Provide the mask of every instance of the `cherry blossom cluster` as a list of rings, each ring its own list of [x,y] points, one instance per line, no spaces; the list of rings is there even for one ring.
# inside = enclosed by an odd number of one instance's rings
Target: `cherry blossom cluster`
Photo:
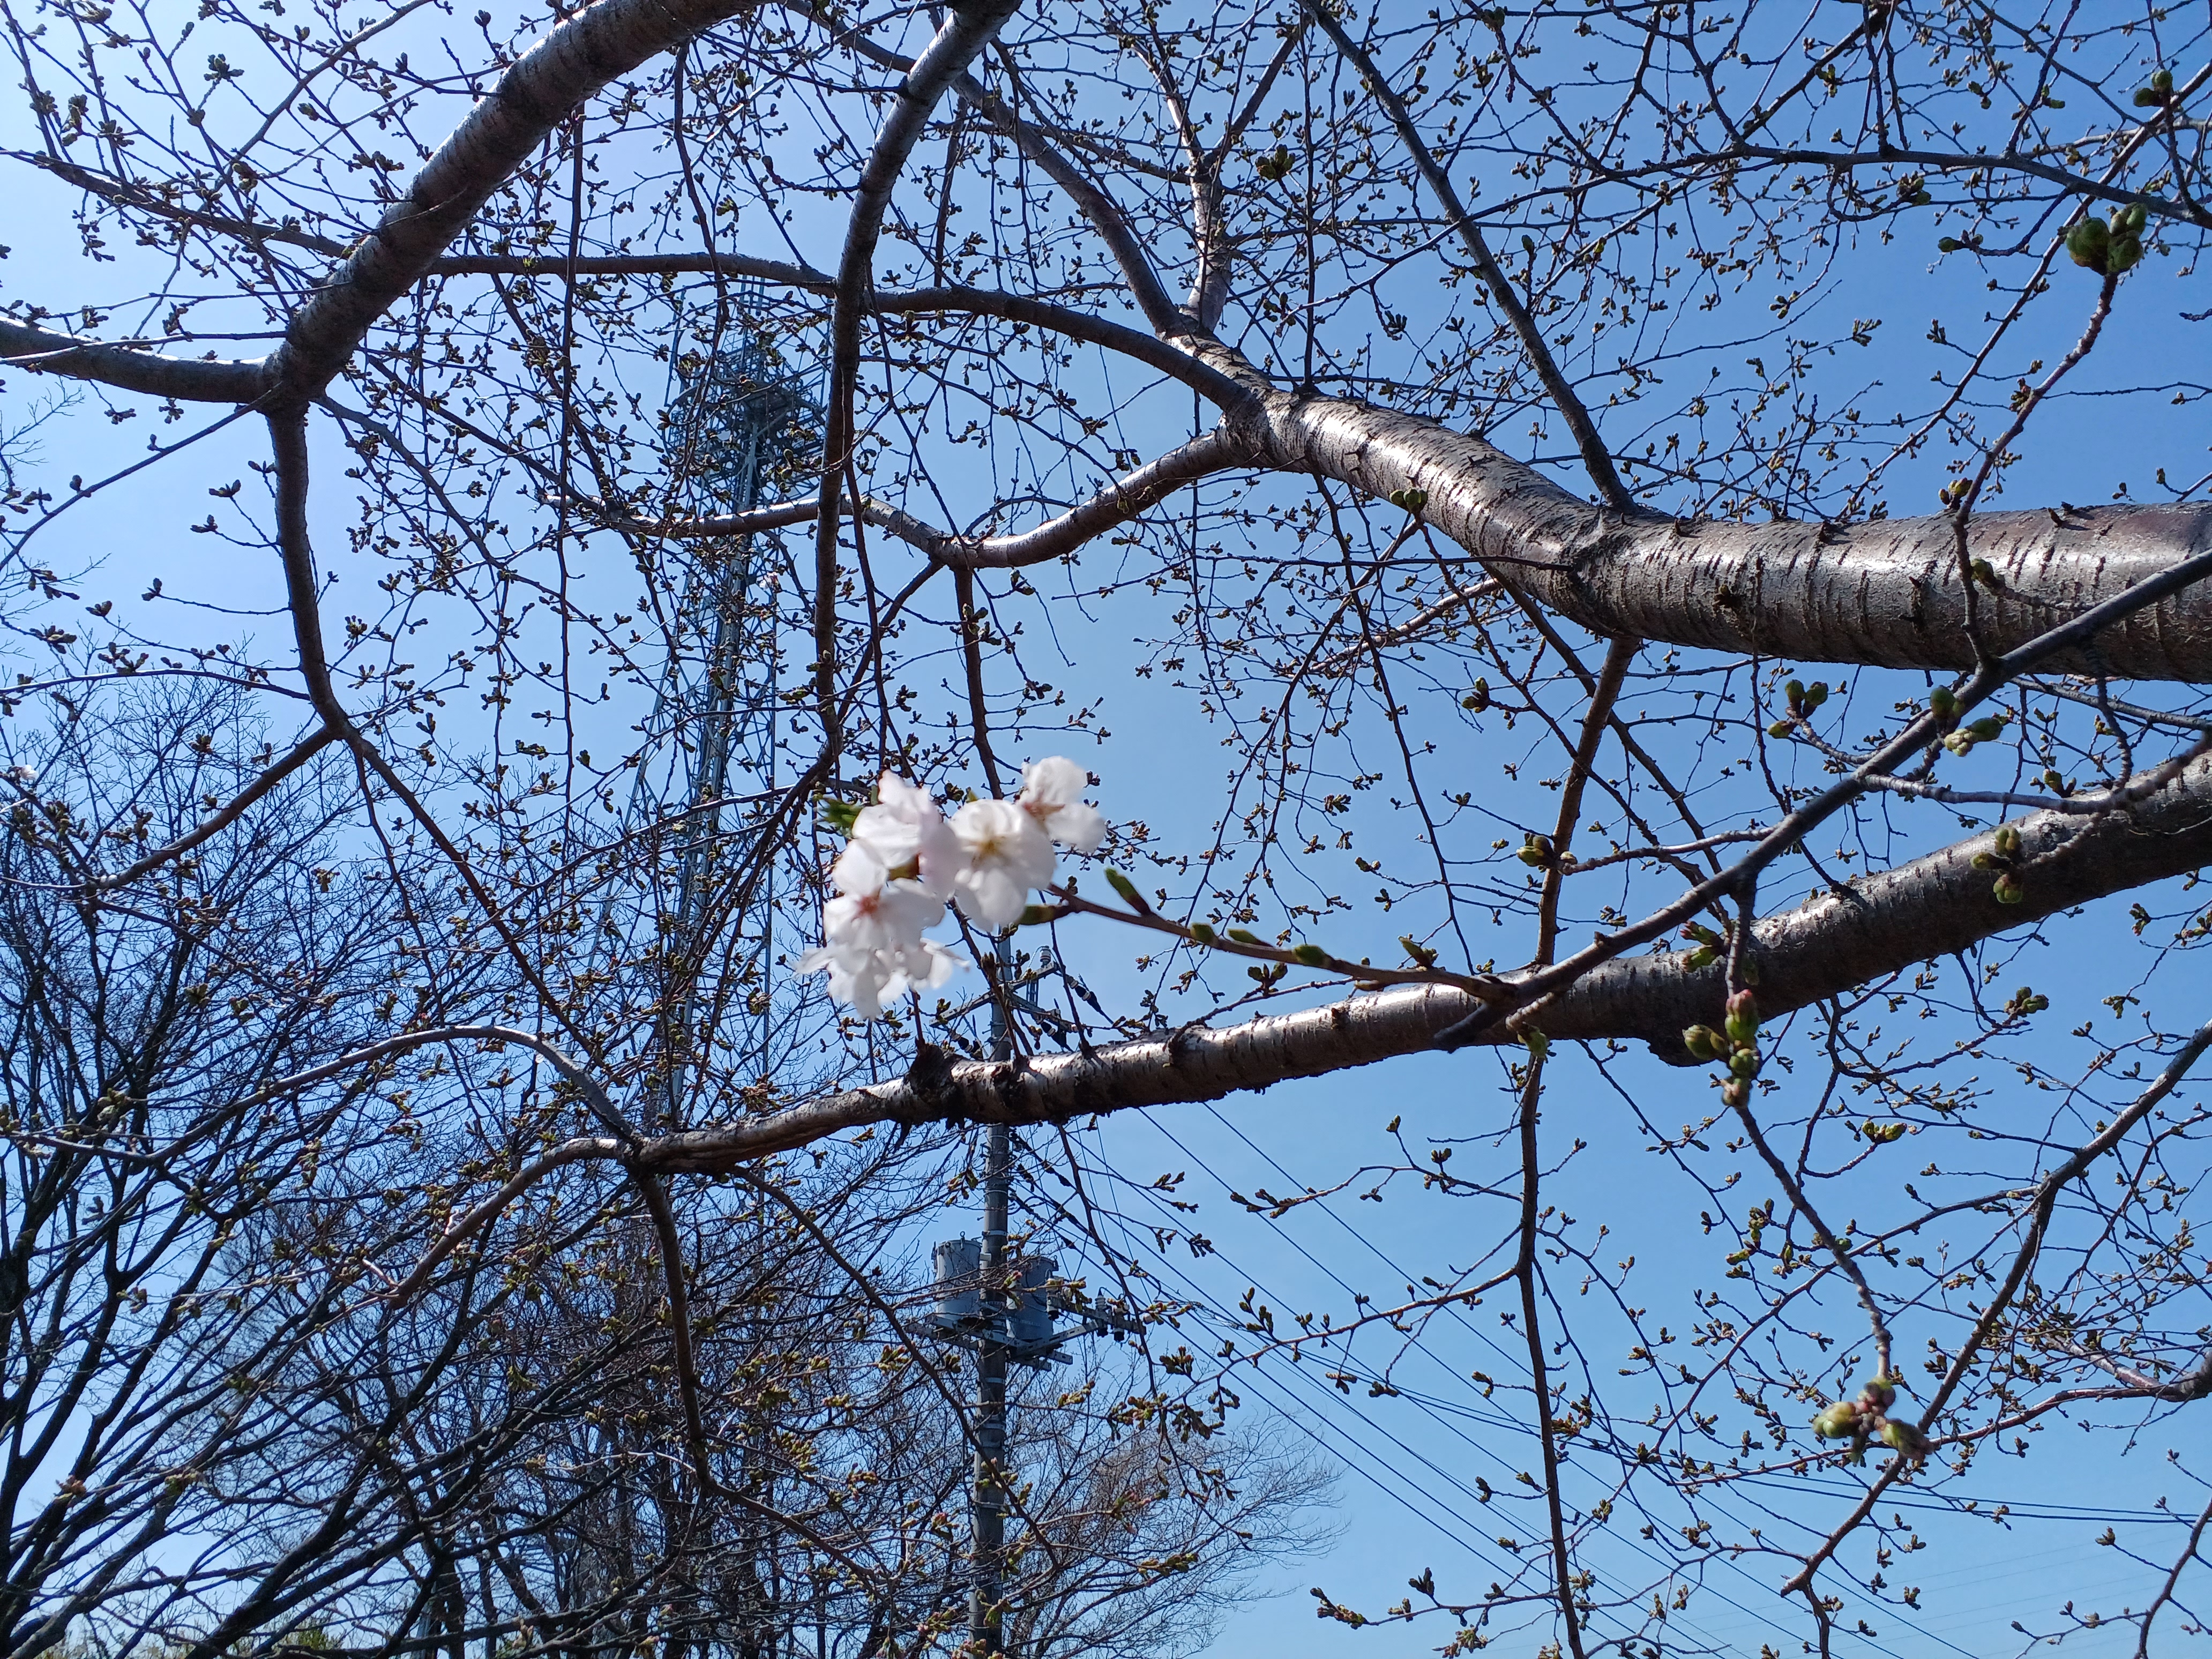
[[[1081,799],[1089,781],[1084,768],[1057,756],[1028,764],[1015,799],[969,800],[946,819],[928,792],[890,773],[882,775],[874,801],[854,816],[848,842],[830,871],[836,894],[823,908],[823,945],[799,960],[799,972],[827,972],[830,995],[872,1020],[904,993],[934,988],[971,964],[956,951],[923,936],[952,903],[971,921],[996,932],[1018,923],[1032,892],[1054,878],[1054,842],[1084,854],[1096,851],[1108,827],[1097,807]]]

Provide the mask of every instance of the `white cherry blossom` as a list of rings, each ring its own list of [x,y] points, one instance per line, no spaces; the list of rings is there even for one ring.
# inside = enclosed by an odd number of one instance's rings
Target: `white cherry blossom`
[[[1097,808],[1080,799],[1088,785],[1088,775],[1083,768],[1066,757],[1054,757],[1032,762],[1025,767],[1016,803],[1034,818],[1052,840],[1086,855],[1096,851],[1106,834],[1107,823]]]
[[[966,855],[929,792],[887,771],[880,778],[876,803],[860,811],[852,832],[854,845],[866,845],[893,876],[910,876],[937,899],[946,900],[952,896],[954,878]]]
[[[1055,867],[1051,840],[1037,817],[1015,803],[1001,800],[977,800],[962,805],[950,823],[966,855],[966,863],[954,879],[954,901],[969,919],[994,929],[1013,926],[1028,903],[1030,890],[1049,884]]]
[[[824,945],[804,956],[797,965],[802,974],[827,971],[832,999],[852,1005],[866,1019],[880,1018],[885,1004],[912,989],[922,991],[942,984],[969,963],[956,953],[921,935],[944,915],[945,903],[915,879],[890,878],[888,866],[871,845],[857,839],[848,845],[831,872],[840,894],[823,907]]]

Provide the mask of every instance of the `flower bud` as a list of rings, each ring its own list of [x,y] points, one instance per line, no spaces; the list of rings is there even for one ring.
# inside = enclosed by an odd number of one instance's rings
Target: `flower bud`
[[[2021,838],[2017,828],[2009,824],[1999,826],[1993,836],[1993,847],[1998,854],[2008,858],[2015,856],[2021,852]]]
[[[1941,717],[1948,719],[1954,715],[1958,708],[1958,697],[1948,687],[1938,686],[1931,691],[1929,701],[1930,708]]]
[[[1721,1092],[1723,1101],[1729,1109],[1740,1109],[1748,1104],[1750,1098],[1750,1085],[1748,1081],[1731,1077],[1723,1086]]]
[[[1887,1419],[1879,1431],[1882,1443],[1915,1464],[1925,1460],[1928,1449],[1925,1439],[1913,1425],[1896,1419]]]
[[[1808,710],[1815,709],[1824,703],[1830,693],[1830,690],[1825,682],[1815,681],[1807,690],[1805,696],[1805,705]]]
[[[2110,233],[2104,221],[2091,216],[2080,221],[2067,235],[2067,246],[2069,255],[2076,264],[2102,273]]]
[[[1737,991],[1729,998],[1726,1006],[1725,1029],[1729,1036],[1736,1042],[1748,1042],[1755,1037],[1759,1022],[1755,996],[1747,989]]]
[[[1789,705],[1793,710],[1803,705],[1806,696],[1806,688],[1802,682],[1793,678],[1787,683],[1784,689]]]
[[[1696,1059],[1709,1060],[1719,1058],[1724,1050],[1721,1035],[1707,1025],[1699,1024],[1689,1026],[1683,1033],[1684,1047]]]
[[[1755,1075],[1759,1066],[1759,1056],[1755,1048],[1747,1047],[1737,1049],[1729,1055],[1728,1062],[1729,1071],[1735,1077],[1747,1079]]]
[[[1814,1418],[1812,1425],[1816,1437],[1825,1439],[1849,1439],[1857,1430],[1857,1410],[1851,1402],[1838,1401],[1826,1407]]]
[[[2007,872],[1999,876],[1992,889],[1993,894],[1999,902],[2009,905],[2021,903],[2026,896],[2024,886],[2014,874]]]
[[[2113,240],[2107,252],[2106,265],[2107,273],[2116,276],[2123,273],[2141,261],[2142,244],[2139,237],[2130,234]]]
[[[1868,1382],[1863,1388],[1861,1397],[1875,1412],[1886,1412],[1895,1400],[1895,1388],[1886,1376],[1877,1376]]]

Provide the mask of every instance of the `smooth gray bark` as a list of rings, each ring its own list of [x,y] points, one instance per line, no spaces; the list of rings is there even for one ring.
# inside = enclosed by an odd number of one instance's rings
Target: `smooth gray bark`
[[[111,386],[118,389],[191,402],[251,403],[265,389],[264,362],[179,358],[118,343],[91,341],[0,319],[0,360],[9,366]]]
[[[1269,466],[1330,477],[1379,497],[1407,488],[1426,490],[1425,516],[1510,586],[1597,634],[1806,661],[1954,671],[1972,667],[1955,525],[1949,516],[1877,521],[1840,528],[1793,520],[1756,526],[1605,513],[1484,441],[1421,418],[1348,401],[1271,394],[1228,416]],[[1966,531],[1968,556],[1989,561],[2004,586],[1980,596],[1983,641],[1990,655],[2001,654],[2138,581],[2212,547],[2212,507],[2192,505],[1978,514]],[[2199,588],[2172,596],[2101,635],[2093,647],[2047,665],[2054,669],[2194,682],[2212,678],[2212,595]]]

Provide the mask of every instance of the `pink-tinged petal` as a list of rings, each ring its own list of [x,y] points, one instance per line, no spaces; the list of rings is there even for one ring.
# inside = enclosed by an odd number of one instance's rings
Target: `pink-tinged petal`
[[[867,844],[889,870],[902,869],[915,863],[926,843],[942,827],[943,818],[933,799],[925,791],[887,771],[878,781],[876,803],[860,811],[853,830],[853,841]]]
[[[1079,853],[1088,854],[1096,852],[1106,836],[1108,824],[1096,806],[1079,801],[1057,809],[1044,825],[1052,839]]]
[[[1016,923],[1027,905],[1030,885],[1016,878],[1002,862],[979,863],[964,872],[955,896],[955,903],[973,921],[994,929],[1002,929]]]
[[[1086,769],[1064,757],[1051,757],[1029,763],[1024,769],[1018,799],[1020,804],[1040,814],[1079,801],[1089,784]]]
[[[923,826],[919,836],[916,860],[920,884],[935,897],[944,902],[951,898],[959,876],[969,862],[969,853],[950,825],[940,817]]]
[[[890,866],[872,846],[857,839],[848,843],[832,867],[832,880],[841,894],[857,896],[871,896],[883,889]]]

